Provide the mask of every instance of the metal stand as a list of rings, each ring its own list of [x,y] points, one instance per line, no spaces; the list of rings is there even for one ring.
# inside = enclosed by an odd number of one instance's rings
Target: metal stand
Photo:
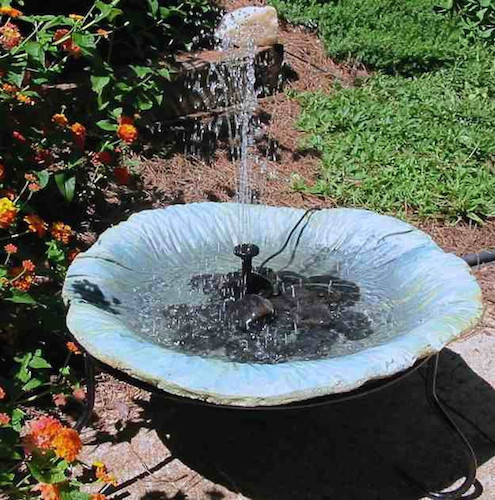
[[[369,382],[364,387],[346,394],[323,397],[305,402],[279,406],[251,408],[229,407],[229,409],[246,410],[284,410],[313,407],[321,405],[346,401],[366,395],[387,387],[413,373],[422,365],[427,364],[427,373],[425,381],[427,399],[432,406],[440,415],[443,420],[457,437],[462,445],[468,462],[468,472],[463,483],[454,490],[443,492],[428,491],[421,483],[403,471],[399,471],[408,481],[425,492],[430,498],[444,500],[458,500],[476,483],[477,461],[475,453],[467,438],[452,419],[439,399],[436,392],[436,385],[438,369],[439,354],[435,354],[426,360],[421,360],[408,370],[388,379]],[[89,354],[85,354],[85,368],[87,384],[87,396],[85,409],[74,428],[79,431],[87,425],[94,407],[96,382],[95,377],[95,361]],[[159,391],[151,386],[126,376],[120,372],[101,364],[102,369],[129,383],[143,388],[168,399],[190,404],[202,404],[216,407],[216,405],[178,397]]]
[[[428,496],[432,498],[446,500],[453,500],[458,499],[472,487],[476,481],[477,461],[475,453],[471,445],[466,437],[456,424],[438,398],[436,391],[436,386],[439,358],[439,354],[435,354],[428,361],[426,384],[426,392],[429,403],[436,409],[442,418],[447,424],[451,430],[459,439],[463,445],[463,449],[468,461],[468,472],[463,483],[457,489],[446,492],[428,492]]]

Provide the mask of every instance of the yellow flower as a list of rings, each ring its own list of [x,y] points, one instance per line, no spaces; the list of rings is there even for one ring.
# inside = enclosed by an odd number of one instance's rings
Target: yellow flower
[[[66,460],[69,462],[75,461],[82,448],[82,443],[79,434],[76,430],[68,428],[62,428],[55,437],[52,442],[52,447],[55,453],[58,457]]]
[[[6,197],[2,197],[4,198],[0,198],[0,229],[5,229],[9,227],[13,223],[18,212],[18,208],[15,205],[13,201]]]
[[[75,14],[69,14],[69,18],[73,19],[71,20],[79,21],[84,19],[84,17],[83,15]]]
[[[35,101],[31,98],[21,93],[19,93],[16,95],[16,99],[20,102],[24,104],[30,105],[34,105]]]
[[[22,16],[23,14],[22,12],[10,6],[2,6],[4,7],[0,7],[0,15],[5,15],[13,18]]]

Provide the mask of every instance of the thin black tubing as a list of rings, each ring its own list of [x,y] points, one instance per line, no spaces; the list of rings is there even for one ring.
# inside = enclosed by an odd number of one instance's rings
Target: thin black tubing
[[[263,261],[259,267],[260,269],[264,268],[269,261],[283,252],[289,243],[293,235],[301,223],[308,214],[312,212],[320,210],[319,208],[311,208],[305,211],[305,212],[291,230],[286,240],[280,249],[276,252]]]
[[[310,213],[306,221],[302,227],[297,238],[288,263],[283,267],[276,272],[280,272],[284,270],[290,266],[293,262],[303,234],[310,221],[312,216],[315,213],[313,212],[311,213]]]

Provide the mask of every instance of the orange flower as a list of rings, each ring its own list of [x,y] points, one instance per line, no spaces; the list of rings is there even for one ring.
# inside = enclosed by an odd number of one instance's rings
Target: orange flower
[[[32,173],[25,173],[24,176],[25,180],[29,182],[35,182],[37,181],[37,177]]]
[[[23,445],[27,452],[30,453],[35,449],[46,450],[51,449],[54,439],[63,428],[63,427],[60,421],[50,416],[43,416],[28,422],[25,428],[27,432],[23,439]]]
[[[58,457],[66,460],[69,462],[75,461],[82,448],[81,438],[76,430],[63,427],[56,435],[52,442],[52,446],[55,453]]]
[[[5,252],[9,254],[13,254],[17,253],[18,249],[19,248],[15,245],[10,243],[11,244],[6,244],[4,247]]]
[[[108,39],[109,35],[109,32],[106,30],[101,28],[97,30],[97,34],[100,36],[101,36],[106,39]]]
[[[105,500],[107,499],[106,495],[99,493],[97,494],[92,494],[91,496],[91,500]]]
[[[102,462],[95,462],[91,465],[96,468],[95,474],[97,479],[102,482],[113,485],[113,486],[117,486],[117,480],[113,474],[109,474],[105,464]]]
[[[8,6],[2,6],[4,7],[0,7],[0,15],[5,15],[14,18],[22,16],[23,14],[22,12],[12,7]]]
[[[30,272],[34,272],[35,268],[35,266],[31,260],[23,260],[22,263],[23,268],[27,271]]]
[[[9,50],[19,45],[22,40],[22,36],[20,32],[18,27],[14,24],[10,22],[6,22],[0,29],[0,43],[5,49]]]
[[[0,181],[4,179],[5,175],[5,166],[2,164],[0,164]]]
[[[57,113],[52,116],[52,122],[62,127],[66,127],[68,124],[68,120],[66,116],[62,113]]]
[[[10,270],[9,274],[12,278],[12,287],[16,289],[21,291],[26,292],[30,289],[34,281],[34,277],[32,273],[28,271],[22,266],[17,266]]]
[[[19,93],[16,95],[16,99],[23,104],[32,105],[36,104],[35,103],[35,101],[31,98],[21,93]]]
[[[67,341],[69,342],[66,342],[66,346],[69,351],[74,354],[81,354],[81,352],[75,343],[71,341]]]
[[[131,177],[130,173],[126,167],[116,167],[118,168],[114,168],[114,175],[116,180],[118,184],[123,185],[128,185],[130,181]]]
[[[33,486],[33,491],[40,491],[40,498],[43,500],[61,500],[61,496],[59,487],[55,484],[50,484],[40,483],[34,487]]]
[[[0,400],[1,400],[5,399],[6,395],[6,393],[4,389],[0,386]]]
[[[74,136],[76,144],[80,149],[84,149],[84,146],[87,132],[85,126],[77,122],[71,126],[71,130]]]
[[[18,209],[13,202],[8,197],[0,198],[0,229],[5,229],[9,227],[15,220],[16,216],[18,212]]]
[[[41,190],[41,186],[37,183],[31,183],[28,185],[28,189],[32,192],[37,192]]]
[[[67,16],[73,20],[78,21],[85,19],[83,15],[75,14],[69,14],[69,16]]]
[[[3,91],[10,94],[15,94],[17,91],[18,90],[16,86],[6,83],[4,83],[2,87]]]
[[[10,416],[5,413],[0,413],[0,426],[3,425],[8,425],[10,422]]]
[[[65,244],[68,244],[70,239],[72,235],[72,230],[70,226],[65,224],[59,221],[53,223],[51,229],[51,234],[53,238]]]
[[[43,221],[38,215],[34,214],[26,215],[23,220],[28,224],[28,230],[34,233],[37,233],[38,237],[43,237],[46,233],[48,226],[48,224]]]
[[[118,126],[117,133],[118,137],[125,142],[129,144],[133,143],[138,137],[138,132],[135,126],[130,124],[123,124]]]
[[[69,262],[72,262],[75,258],[81,251],[79,248],[73,248],[75,249],[71,249],[68,251],[67,258]]]

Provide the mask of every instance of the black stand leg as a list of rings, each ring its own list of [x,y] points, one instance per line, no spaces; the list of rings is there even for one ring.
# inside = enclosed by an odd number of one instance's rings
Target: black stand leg
[[[444,500],[451,500],[458,499],[472,487],[476,480],[477,465],[477,461],[475,453],[471,445],[465,436],[447,412],[445,408],[440,401],[436,392],[436,384],[438,368],[439,355],[437,354],[428,360],[428,368],[426,382],[426,391],[428,400],[433,407],[437,410],[440,415],[460,441],[462,443],[465,454],[468,461],[468,471],[464,481],[459,487],[454,490],[447,492],[429,492],[428,495],[432,498]]]
[[[429,359],[427,363],[427,373],[425,381],[426,385],[426,393],[428,401],[439,414],[443,420],[457,437],[460,442],[463,446],[463,450],[466,456],[468,464],[468,469],[467,474],[462,484],[454,490],[443,492],[429,491],[420,482],[413,478],[401,468],[396,469],[404,479],[422,491],[429,497],[433,499],[446,500],[456,500],[461,498],[474,484],[475,488],[475,493],[482,489],[481,485],[476,479],[477,465],[477,461],[475,453],[471,445],[465,436],[447,412],[445,408],[437,396],[436,389],[439,355],[437,354]],[[476,498],[478,496],[468,498]]]
[[[74,427],[78,431],[82,430],[88,423],[90,419],[91,415],[93,411],[95,400],[95,367],[94,362],[90,355],[84,352],[85,371],[87,388],[86,401],[84,410],[82,414],[79,418]]]

